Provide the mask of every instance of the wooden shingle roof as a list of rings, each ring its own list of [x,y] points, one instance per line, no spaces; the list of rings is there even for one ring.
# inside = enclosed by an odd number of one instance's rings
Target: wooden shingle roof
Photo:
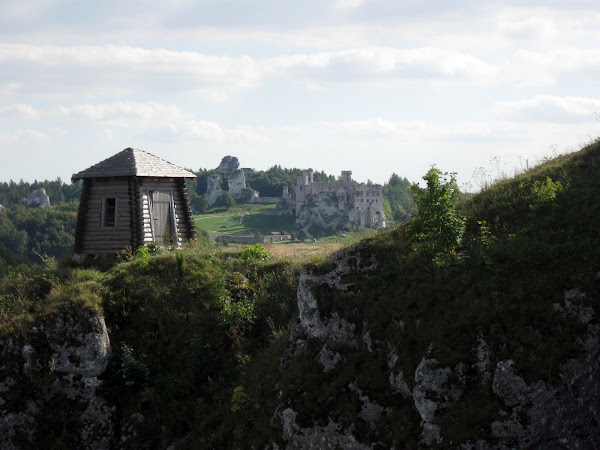
[[[195,178],[194,174],[154,155],[139,149],[128,148],[72,176],[72,182],[86,178],[131,176],[150,177],[174,177]]]

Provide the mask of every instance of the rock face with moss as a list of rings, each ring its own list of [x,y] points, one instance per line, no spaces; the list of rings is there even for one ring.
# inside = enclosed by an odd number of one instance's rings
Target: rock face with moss
[[[320,264],[305,266],[300,277],[298,292],[299,319],[293,327],[280,364],[279,401],[273,416],[279,430],[278,438],[291,448],[306,448],[316,441],[323,448],[411,448],[422,446],[477,448],[598,448],[600,444],[600,305],[599,241],[591,218],[600,211],[594,167],[600,163],[600,144],[542,166],[480,194],[461,207],[466,220],[465,235],[449,252],[432,251],[426,236],[412,241],[409,226],[386,232],[355,247],[341,251]]]
[[[30,448],[43,446],[51,438],[70,448],[109,448],[113,433],[114,407],[110,406],[98,393],[102,384],[100,377],[106,369],[111,352],[107,330],[102,316],[66,301],[52,319],[33,327],[25,337],[6,338],[0,341],[0,354],[3,362],[0,368],[0,447],[5,448]],[[70,424],[63,436],[54,436],[58,429],[53,427],[53,421]]]
[[[581,448],[599,447],[600,438],[600,325],[592,323],[596,313],[590,306],[573,308],[571,291],[564,293],[564,304],[555,304],[553,308],[563,318],[573,315],[587,328],[579,343],[580,357],[565,360],[558,368],[556,379],[528,382],[514,372],[514,360],[497,360],[480,332],[470,337],[471,350],[463,360],[449,366],[437,360],[433,344],[421,355],[412,355],[421,359],[414,370],[407,368],[399,355],[396,340],[399,333],[410,339],[403,321],[387,321],[384,328],[360,314],[353,320],[348,318],[348,310],[357,307],[353,302],[367,278],[377,270],[379,264],[369,251],[369,243],[363,242],[360,246],[340,252],[321,267],[306,266],[301,273],[298,291],[299,320],[292,330],[288,346],[282,360],[282,373],[293,371],[296,365],[311,365],[306,377],[312,380],[280,401],[286,407],[277,414],[287,448],[308,448],[316,443],[322,448],[373,448],[378,442],[411,444],[410,436],[402,435],[401,427],[412,428],[418,437],[411,443],[420,445],[454,445],[458,442],[447,439],[447,419],[457,414],[466,414],[465,420],[477,420],[477,411],[463,411],[480,396],[483,407],[494,409],[483,413],[485,419],[462,438],[464,448],[560,447],[566,443]],[[381,371],[384,377],[374,384],[369,371]],[[586,294],[579,290],[579,298],[587,298]],[[406,423],[397,422],[401,417]]]

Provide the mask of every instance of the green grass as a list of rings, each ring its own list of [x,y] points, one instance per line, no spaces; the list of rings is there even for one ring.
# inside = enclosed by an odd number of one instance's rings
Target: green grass
[[[294,216],[290,215],[282,216],[272,215],[276,210],[276,205],[242,204],[228,210],[220,208],[214,208],[207,214],[198,215],[194,216],[196,226],[202,230],[225,234],[248,235],[273,231],[286,231],[290,232],[296,229],[294,224],[295,220]],[[251,215],[245,216],[246,211]]]

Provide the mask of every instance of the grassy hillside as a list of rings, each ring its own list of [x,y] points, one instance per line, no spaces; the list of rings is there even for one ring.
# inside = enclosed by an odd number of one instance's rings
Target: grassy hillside
[[[374,235],[356,250],[365,261],[374,256],[378,268],[367,276],[357,268],[346,277],[355,284],[348,292],[320,289],[317,300],[323,319],[334,312],[356,326],[357,337],[369,332],[369,350],[361,339],[331,348],[344,355],[344,362],[326,374],[314,358],[324,344],[309,339],[304,356],[280,366],[290,325],[297,316],[296,292],[300,267],[288,259],[269,258],[264,261],[240,250],[224,252],[202,241],[182,250],[152,254],[146,249],[102,268],[100,259],[90,267],[15,268],[0,274],[0,336],[26,343],[33,339],[32,326],[52,320],[59,305],[68,300],[105,316],[114,353],[104,381],[104,395],[118,410],[117,442],[128,448],[162,448],[174,443],[183,448],[263,448],[271,441],[285,447],[275,411],[293,406],[301,426],[309,426],[316,416],[323,426],[332,418],[353,430],[361,442],[379,443],[384,448],[416,447],[421,421],[413,406],[388,390],[390,348],[394,349],[405,373],[412,374],[425,354],[437,359],[443,368],[465,363],[469,375],[477,361],[472,350],[481,336],[489,346],[493,364],[512,358],[516,372],[528,382],[557,379],[560,363],[583,352],[579,341],[586,327],[574,318],[564,318],[554,312],[553,304],[562,302],[565,289],[580,289],[589,295],[572,300],[575,305],[597,307],[600,264],[600,176],[600,143],[594,143],[581,151],[552,160],[513,179],[502,181],[458,206],[466,220],[466,230],[460,246],[450,254],[432,255],[425,245],[408,240],[409,224]],[[435,416],[447,443],[489,438],[488,424],[497,417],[497,400],[492,396],[490,383],[468,383],[458,405]],[[388,411],[376,430],[361,422],[350,422],[362,405],[350,385],[369,393],[369,398]],[[77,413],[64,411],[65,423],[56,420],[44,428],[48,447],[64,445],[64,429]],[[237,213],[202,220],[240,232]],[[40,392],[40,381],[33,377],[23,379],[21,403]],[[323,256],[310,269],[316,273],[328,273],[335,263]],[[53,375],[49,360],[44,382]]]
[[[390,351],[394,351],[411,390],[415,383],[413,374],[424,356],[436,359],[441,367],[467,367],[465,393],[454,407],[440,412],[435,418],[446,444],[491,439],[489,424],[498,419],[499,401],[493,394],[490,379],[483,383],[475,375],[477,345],[481,338],[487,343],[491,357],[490,368],[500,361],[513,360],[515,373],[529,383],[539,380],[551,383],[558,379],[560,364],[584,352],[582,342],[587,326],[575,317],[565,317],[555,312],[554,304],[564,304],[564,292],[575,288],[587,294],[572,299],[574,308],[599,307],[600,236],[598,232],[600,178],[600,143],[596,142],[579,152],[551,160],[513,179],[502,181],[460,205],[459,210],[466,218],[466,231],[456,251],[442,255],[433,255],[423,243],[413,243],[408,236],[409,224],[378,234],[357,250],[362,260],[376,259],[379,267],[367,276],[358,269],[344,277],[354,284],[348,292],[331,289],[324,285],[314,288],[321,318],[325,322],[334,312],[355,326],[356,342],[326,344],[330,350],[341,354],[343,362],[327,373],[316,361],[324,342],[309,338],[304,355],[296,358],[279,372],[277,392],[262,383],[258,391],[252,378],[248,380],[247,392],[257,392],[250,399],[268,411],[280,404],[293,408],[300,426],[326,425],[331,420],[353,430],[354,436],[362,443],[379,442],[384,448],[417,446],[421,420],[415,409],[398,395],[391,395],[388,382]],[[388,410],[376,431],[355,416],[361,407],[357,394],[347,391],[350,385],[357,386],[369,399]],[[262,421],[255,417],[255,426],[244,429],[258,448],[265,445],[269,438],[280,433],[266,416]],[[310,270],[316,274],[324,274],[334,269],[333,261],[326,261]],[[266,401],[257,393],[267,389]],[[369,335],[368,346],[362,341]]]
[[[206,214],[198,215],[194,217],[196,226],[200,229],[218,234],[228,234],[253,235],[256,233],[265,233],[271,231],[286,231],[290,232],[295,229],[295,217],[288,215],[282,216],[274,215],[276,209],[276,205],[243,204],[226,210],[219,208],[214,208]]]

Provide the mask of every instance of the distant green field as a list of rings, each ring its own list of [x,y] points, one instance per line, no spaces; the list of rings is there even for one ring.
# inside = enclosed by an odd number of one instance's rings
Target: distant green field
[[[244,235],[274,231],[286,231],[290,232],[296,229],[294,225],[295,217],[290,215],[284,216],[271,215],[267,213],[276,211],[276,205],[266,205],[248,204],[235,207],[228,210],[218,209],[209,210],[209,213],[194,216],[196,226],[201,229],[224,234],[233,234]],[[243,215],[246,213],[250,215]]]

